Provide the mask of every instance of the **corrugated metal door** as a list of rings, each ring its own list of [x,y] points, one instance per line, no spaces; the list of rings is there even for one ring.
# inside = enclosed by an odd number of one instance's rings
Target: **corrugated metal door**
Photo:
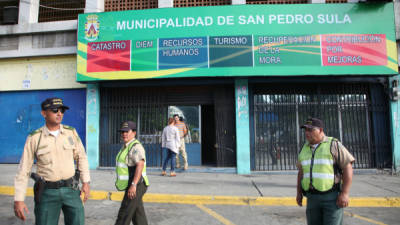
[[[26,139],[30,132],[39,128],[45,124],[45,121],[41,114],[41,102],[50,97],[59,97],[63,99],[65,105],[69,106],[70,109],[65,112],[63,122],[61,123],[74,127],[77,131],[84,145],[85,145],[86,135],[85,131],[86,119],[86,89],[70,89],[66,90],[49,90],[4,92],[0,92],[0,114],[2,115],[0,118],[0,163],[18,163],[22,154]]]
[[[390,166],[391,153],[390,149],[389,120],[387,100],[383,93],[383,87],[378,84],[316,84],[304,85],[292,84],[281,85],[271,84],[256,87],[254,97],[254,123],[255,145],[254,170],[295,170],[298,154],[305,140],[304,134],[299,125],[309,117],[319,117],[325,122],[325,134],[340,139],[356,159],[354,168],[381,168]]]

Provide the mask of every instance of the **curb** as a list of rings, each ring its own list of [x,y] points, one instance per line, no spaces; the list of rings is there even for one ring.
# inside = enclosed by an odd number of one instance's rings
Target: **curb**
[[[297,206],[295,197],[267,197],[235,196],[221,196],[199,195],[162,194],[148,193],[143,196],[143,202],[154,203],[162,203],[185,204],[194,204],[217,205],[240,205],[263,206]],[[400,197],[352,197],[350,201],[349,207],[400,207]],[[94,200],[101,200],[122,201],[124,192],[112,192],[91,190],[89,199]],[[7,195],[14,196],[14,187],[8,186],[0,186],[0,195]],[[28,188],[27,191],[26,196],[33,197],[33,192],[32,188]],[[303,200],[303,205],[305,205],[305,200]]]

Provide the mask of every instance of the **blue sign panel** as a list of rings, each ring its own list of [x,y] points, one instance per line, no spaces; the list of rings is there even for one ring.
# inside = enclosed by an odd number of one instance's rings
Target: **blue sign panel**
[[[74,127],[77,131],[84,145],[86,138],[85,132],[86,120],[86,89],[73,89],[71,90],[61,90],[31,91],[9,92],[0,92],[0,114],[2,115],[0,118],[0,142],[0,163],[18,163],[22,154],[27,136],[33,131],[43,126],[45,123],[44,119],[41,114],[41,102],[47,98],[54,97],[59,97],[63,99],[65,105],[69,106],[70,109],[65,112],[64,118],[62,123]]]
[[[159,69],[186,68],[190,67],[199,68],[208,68],[208,43],[206,37],[192,37],[190,38],[159,38]]]

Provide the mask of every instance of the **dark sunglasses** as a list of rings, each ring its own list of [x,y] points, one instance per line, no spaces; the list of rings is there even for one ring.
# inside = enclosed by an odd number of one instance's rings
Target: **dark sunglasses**
[[[60,111],[63,115],[65,113],[66,109],[64,108],[53,108],[49,110],[54,113],[58,113]]]

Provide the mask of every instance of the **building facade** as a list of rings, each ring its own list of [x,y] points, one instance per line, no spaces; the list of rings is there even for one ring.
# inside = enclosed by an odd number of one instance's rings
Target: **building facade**
[[[395,23],[395,15],[399,15],[399,2],[357,3],[282,1],[161,1],[126,1],[116,4],[111,1],[86,1],[84,6],[75,6],[68,9],[84,10],[77,20],[71,21],[21,23],[21,15],[17,25],[0,25],[2,44],[17,37],[18,49],[5,49],[2,68],[7,69],[2,83],[0,97],[6,99],[22,96],[56,94],[73,98],[66,102],[85,110],[84,118],[70,120],[86,126],[80,130],[84,133],[91,168],[113,167],[120,142],[116,129],[123,120],[134,120],[138,125],[139,140],[146,146],[147,166],[160,167],[164,153],[160,149],[160,135],[168,117],[177,114],[182,116],[190,131],[185,139],[190,165],[235,168],[238,174],[247,174],[253,171],[295,170],[298,152],[304,142],[304,136],[299,126],[309,116],[319,117],[325,121],[327,134],[339,138],[356,158],[355,168],[374,168],[399,170],[399,139],[397,133],[398,58],[399,22]],[[58,7],[45,5],[38,1],[39,8],[53,9]],[[32,99],[22,97],[26,101],[16,108],[31,104]],[[69,47],[73,32],[76,36],[74,40],[75,48]],[[6,140],[15,141],[4,132],[1,136]],[[20,154],[19,146],[14,145],[14,155]],[[5,123],[15,118],[11,113]],[[24,133],[33,127],[23,127]],[[30,12],[37,13],[30,4]],[[43,60],[43,67],[35,65]],[[60,77],[69,81],[58,82]],[[372,18],[374,23],[364,23]]]

